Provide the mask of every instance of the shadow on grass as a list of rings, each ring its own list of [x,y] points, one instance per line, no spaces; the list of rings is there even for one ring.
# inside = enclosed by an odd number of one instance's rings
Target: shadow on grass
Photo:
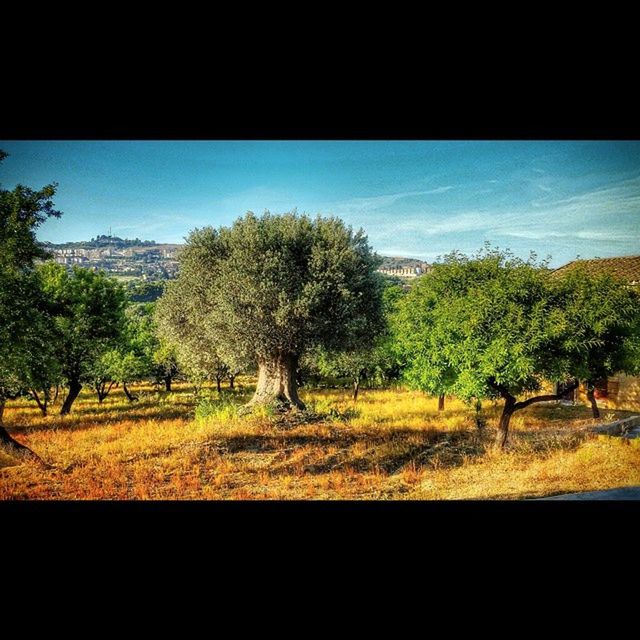
[[[68,430],[77,432],[112,423],[153,421],[159,423],[180,419],[188,421],[193,417],[188,407],[172,404],[171,407],[164,407],[159,411],[140,412],[132,411],[130,407],[124,416],[110,414],[119,412],[113,410],[104,412],[96,415],[96,412],[92,412],[88,415],[82,412],[72,413],[67,416],[52,416],[47,421],[37,424],[20,425],[19,423],[4,423],[6,427],[14,434],[29,434],[44,431],[61,431]],[[155,409],[152,405],[149,409]]]
[[[218,438],[222,451],[227,454],[249,453],[254,454],[266,454],[281,453],[285,458],[280,462],[276,462],[266,471],[273,476],[295,474],[309,474],[318,475],[337,471],[397,473],[410,463],[416,468],[427,466],[455,466],[462,463],[465,458],[482,455],[485,451],[485,440],[477,433],[463,431],[444,432],[429,428],[422,431],[400,429],[392,432],[366,431],[354,432],[335,428],[327,435],[301,435],[287,434],[232,436]]]

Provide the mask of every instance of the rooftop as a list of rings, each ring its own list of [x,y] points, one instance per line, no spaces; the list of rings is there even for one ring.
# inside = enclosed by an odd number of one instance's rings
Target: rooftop
[[[599,274],[606,273],[621,279],[630,284],[640,284],[640,255],[608,258],[575,260],[555,270],[553,274],[565,274],[576,268],[581,267],[585,269],[588,274]]]

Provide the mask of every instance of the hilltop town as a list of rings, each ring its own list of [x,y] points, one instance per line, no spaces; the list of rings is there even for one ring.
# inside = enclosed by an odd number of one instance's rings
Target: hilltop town
[[[181,248],[180,244],[157,244],[153,241],[128,240],[113,236],[102,235],[89,241],[58,244],[46,243],[46,247],[53,253],[55,262],[69,267],[76,265],[95,270],[102,270],[112,275],[149,280],[163,280],[175,278],[178,272],[178,254]]]
[[[177,244],[158,244],[154,241],[135,239],[125,239],[109,235],[101,235],[88,241],[59,244],[44,243],[53,254],[55,262],[70,267],[77,265],[95,270],[102,270],[112,275],[149,281],[158,281],[176,278],[179,268],[178,255],[183,245]],[[410,258],[379,256],[384,260],[377,271],[388,276],[402,278],[414,278],[429,271],[430,265],[423,261]]]

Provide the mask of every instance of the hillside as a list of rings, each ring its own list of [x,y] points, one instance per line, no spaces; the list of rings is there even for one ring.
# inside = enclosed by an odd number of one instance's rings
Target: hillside
[[[416,268],[420,268],[425,269],[429,266],[427,262],[419,259],[402,257],[393,257],[380,255],[379,257],[383,259],[383,262],[379,269],[393,269]]]
[[[176,244],[158,244],[154,241],[135,239],[131,240],[108,236],[99,236],[88,241],[57,244],[45,243],[46,248],[51,251],[57,263],[70,267],[77,265],[87,268],[102,270],[112,275],[147,280],[164,280],[177,277],[178,268],[178,254],[182,245]]]

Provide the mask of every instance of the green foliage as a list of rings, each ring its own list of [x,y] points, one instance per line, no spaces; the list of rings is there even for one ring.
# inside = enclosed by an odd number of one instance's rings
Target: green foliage
[[[128,298],[131,302],[140,303],[150,303],[154,302],[161,297],[164,291],[164,282],[148,282],[136,280],[130,280],[126,286],[126,290]]]
[[[181,269],[179,279],[168,284],[166,292],[158,303],[158,323],[164,335],[173,343],[188,351],[188,359],[204,358],[202,351],[232,367],[236,362],[245,363],[260,358],[268,359],[280,352],[300,355],[307,349],[317,346],[328,348],[355,348],[374,334],[380,325],[381,282],[374,270],[379,260],[372,254],[363,231],[355,233],[336,218],[311,218],[293,213],[277,216],[265,213],[261,218],[249,213],[228,228],[206,228],[192,232],[180,257]]]
[[[95,369],[104,370],[104,364],[101,360],[107,352],[117,348],[125,328],[125,294],[120,284],[103,274],[76,267],[70,272],[60,265],[49,263],[41,266],[39,270],[42,279],[44,292],[48,299],[52,323],[56,337],[56,351],[64,377],[69,381],[89,382],[94,379]]]
[[[640,294],[625,283],[607,274],[593,275],[578,267],[562,277],[554,280],[556,294],[563,297],[566,321],[571,328],[570,346],[576,355],[572,367],[577,378],[592,383],[599,379],[621,372],[632,375],[640,373]]]
[[[154,376],[157,382],[167,378],[172,378],[179,373],[179,368],[175,346],[170,343],[160,335],[154,323],[154,329],[157,346],[153,353]]]
[[[615,354],[628,353],[635,332],[630,319],[639,315],[637,296],[624,287],[608,279],[592,279],[583,273],[567,279],[552,278],[545,262],[537,263],[534,255],[525,262],[509,253],[487,247],[472,258],[453,252],[442,263],[434,265],[432,273],[421,278],[408,293],[394,319],[394,332],[397,348],[407,362],[405,377],[411,386],[433,394],[448,393],[465,399],[497,397],[498,385],[514,396],[539,389],[544,381],[562,381],[572,377],[586,377],[596,362],[609,364],[609,371],[622,367],[624,359]]]
[[[361,345],[358,349],[332,351],[319,347],[312,351],[303,362],[307,369],[324,377],[349,378],[356,386],[365,379],[372,383],[380,384],[399,378],[401,371],[401,362],[395,349],[391,329],[392,317],[405,293],[404,289],[391,282],[385,282],[382,294],[382,309],[383,321],[378,333],[370,336],[370,341]]]
[[[35,230],[48,218],[61,216],[60,212],[54,209],[52,199],[57,185],[51,184],[38,191],[19,185],[12,190],[0,189],[0,401],[31,386],[39,388],[56,378],[58,374],[51,353],[51,331],[46,316],[46,302],[42,293],[40,278],[34,271],[34,260],[48,258],[48,254],[36,239]],[[0,151],[0,162],[8,155]]]

